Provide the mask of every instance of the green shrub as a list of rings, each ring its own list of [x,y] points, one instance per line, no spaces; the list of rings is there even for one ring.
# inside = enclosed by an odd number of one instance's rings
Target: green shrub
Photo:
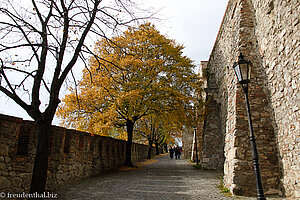
[[[218,188],[221,190],[221,194],[222,193],[226,196],[231,196],[230,190],[224,186],[223,181],[223,177],[220,177],[219,182]]]

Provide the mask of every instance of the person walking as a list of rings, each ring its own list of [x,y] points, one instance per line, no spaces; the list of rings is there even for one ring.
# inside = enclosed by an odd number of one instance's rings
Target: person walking
[[[178,146],[176,146],[174,150],[175,154],[175,159],[179,158],[178,157]]]
[[[169,149],[170,157],[172,159],[173,159],[174,151],[173,147],[171,145]]]
[[[180,159],[181,153],[181,147],[177,146],[178,150],[178,159]]]

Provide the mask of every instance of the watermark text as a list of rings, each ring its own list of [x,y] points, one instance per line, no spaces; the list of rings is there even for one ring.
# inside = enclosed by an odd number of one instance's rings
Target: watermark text
[[[58,198],[57,194],[52,192],[48,192],[38,193],[39,192],[31,193],[26,193],[24,192],[20,193],[0,192],[0,198],[14,199],[19,198],[33,198],[31,199],[37,198],[52,199],[56,199]]]

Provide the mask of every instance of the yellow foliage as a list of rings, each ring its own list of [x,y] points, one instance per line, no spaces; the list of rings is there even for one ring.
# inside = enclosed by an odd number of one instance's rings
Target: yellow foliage
[[[168,131],[172,128],[174,134],[179,134],[185,114],[185,109],[194,99],[194,93],[199,81],[197,76],[194,72],[194,66],[191,60],[182,54],[183,46],[176,44],[176,42],[159,33],[153,24],[147,23],[135,28],[130,28],[120,36],[114,37],[109,40],[104,39],[97,42],[94,52],[96,56],[90,59],[90,66],[84,70],[82,79],[78,86],[78,92],[70,87],[70,94],[64,97],[62,106],[57,113],[62,120],[62,125],[95,134],[110,135],[126,140],[124,129],[118,130],[113,127],[120,127],[125,126],[128,121],[135,122],[143,117],[155,114],[160,117],[158,121],[164,118],[164,125]]]

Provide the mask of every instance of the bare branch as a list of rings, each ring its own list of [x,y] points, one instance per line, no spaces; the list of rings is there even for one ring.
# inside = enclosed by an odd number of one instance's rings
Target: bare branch
[[[88,24],[81,36],[81,37],[75,50],[73,57],[64,70],[61,75],[58,82],[57,88],[54,89],[56,89],[60,88],[67,75],[71,69],[74,65],[77,60],[79,53],[80,52],[83,45],[85,39],[91,27],[94,22],[95,16],[96,18],[97,8],[98,6],[101,1],[102,0],[95,0],[94,7],[92,14],[92,15]]]
[[[10,89],[12,91],[10,91],[4,87],[0,84],[0,91],[7,95],[9,97],[13,100],[24,109],[28,112],[29,112],[31,108],[22,100],[19,97],[16,93],[10,82],[6,76],[6,75],[3,69],[4,68],[4,64],[2,60],[3,59],[0,59],[1,63],[0,73],[1,77],[1,81],[3,76],[6,83]]]
[[[80,111],[81,109],[80,102],[78,96],[78,91],[77,86],[78,88],[75,77],[72,70],[71,69],[71,73],[75,86],[75,91],[76,97],[78,108]]]
[[[7,50],[14,49],[22,47],[36,47],[34,46],[39,47],[43,46],[40,44],[21,44],[13,46],[6,46],[2,44],[0,44],[0,47],[4,47],[0,49],[0,52],[6,51]]]

